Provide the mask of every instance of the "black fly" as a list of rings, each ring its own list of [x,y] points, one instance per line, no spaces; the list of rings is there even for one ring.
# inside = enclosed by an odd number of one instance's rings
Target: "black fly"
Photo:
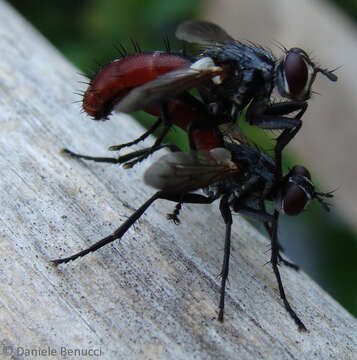
[[[226,283],[228,276],[231,241],[232,211],[257,220],[263,222],[271,240],[272,247],[271,262],[278,284],[280,294],[286,309],[301,331],[307,329],[287,300],[282,283],[278,267],[279,261],[288,262],[282,259],[279,250],[279,245],[277,236],[279,213],[282,212],[288,215],[296,215],[302,212],[312,199],[317,199],[327,211],[329,206],[322,200],[333,196],[329,193],[321,193],[316,191],[307,168],[300,166],[295,166],[284,176],[277,176],[276,164],[271,158],[254,147],[248,145],[226,144],[224,148],[218,148],[208,151],[204,150],[190,153],[176,152],[165,155],[148,168],[144,176],[144,182],[159,190],[139,208],[113,233],[86,249],[66,258],[58,259],[51,261],[56,265],[69,262],[96,250],[109,243],[122,237],[126,232],[143,214],[154,201],[161,199],[177,202],[175,212],[168,217],[178,222],[178,214],[182,204],[187,203],[208,204],[220,199],[220,211],[226,226],[223,264],[221,274],[221,285],[218,320],[223,322],[225,291]],[[276,206],[272,215],[265,210],[265,200],[276,202]],[[202,188],[206,195],[194,192]]]

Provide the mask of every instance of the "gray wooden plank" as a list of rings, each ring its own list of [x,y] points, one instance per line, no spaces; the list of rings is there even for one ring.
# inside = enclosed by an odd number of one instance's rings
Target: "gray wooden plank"
[[[185,206],[181,216],[182,226],[176,226],[166,221],[165,214],[173,209],[173,204],[163,201],[150,208],[136,227],[130,230],[123,239],[77,261],[54,268],[48,260],[71,254],[109,234],[127,218],[154,191],[142,184],[141,177],[147,163],[131,170],[109,165],[75,161],[60,154],[59,150],[66,145],[76,151],[105,155],[107,147],[135,137],[141,133],[140,127],[127,116],[116,116],[109,122],[95,122],[80,114],[79,105],[71,103],[79,98],[72,94],[78,87],[78,71],[6,4],[0,0],[0,118],[2,135],[0,139],[1,228],[0,254],[0,340],[3,351],[19,350],[18,359],[22,350],[51,349],[53,358],[61,358],[61,350],[97,350],[96,356],[105,359],[252,359],[355,358],[357,329],[356,320],[305,275],[285,268],[281,270],[288,297],[309,329],[309,333],[299,333],[281,304],[271,267],[263,265],[269,260],[269,241],[238,216],[234,217],[232,253],[225,322],[221,324],[216,321],[219,285],[218,274],[221,268],[224,229],[217,206]],[[4,351],[0,357],[8,358]]]

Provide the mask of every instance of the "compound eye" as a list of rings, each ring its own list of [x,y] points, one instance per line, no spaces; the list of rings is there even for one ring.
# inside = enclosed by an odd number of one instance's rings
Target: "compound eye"
[[[303,166],[299,165],[295,165],[291,170],[290,172],[290,176],[295,175],[297,175],[305,177],[310,180],[311,180],[311,175],[309,171]]]
[[[294,216],[300,214],[304,209],[309,201],[309,199],[307,195],[300,187],[293,183],[289,183],[287,187],[286,191],[282,200],[282,209],[285,214],[289,216]]]
[[[284,71],[286,83],[288,90],[289,95],[292,99],[301,100],[307,100],[310,96],[310,87],[309,85],[310,81],[309,66],[305,59],[305,53],[301,50],[297,48],[293,48],[288,51],[285,57],[284,67]]]

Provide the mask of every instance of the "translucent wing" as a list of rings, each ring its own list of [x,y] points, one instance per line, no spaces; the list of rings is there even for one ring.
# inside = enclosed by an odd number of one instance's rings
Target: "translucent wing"
[[[134,111],[141,110],[150,105],[156,104],[168,99],[189,89],[196,87],[202,83],[218,77],[224,70],[220,67],[216,67],[211,58],[201,58],[190,66],[191,67],[173,71],[163,75],[154,80],[134,89],[115,106],[114,109],[116,111],[129,113]]]
[[[235,173],[239,172],[239,168],[231,159],[231,153],[227,149],[221,148],[217,148],[210,151],[188,152],[190,153],[181,152],[171,153],[163,156],[149,167],[144,174],[144,182],[149,185],[157,189],[177,193],[185,193],[202,188],[225,178]]]
[[[195,43],[207,46],[222,45],[229,44],[236,41],[220,27],[216,24],[205,21],[186,21],[178,26],[176,33],[177,38],[188,42]]]

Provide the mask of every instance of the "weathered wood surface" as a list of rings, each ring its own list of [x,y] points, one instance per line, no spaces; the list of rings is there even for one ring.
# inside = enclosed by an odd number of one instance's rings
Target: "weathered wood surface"
[[[281,269],[288,297],[309,329],[309,333],[299,333],[280,301],[274,276],[269,265],[263,266],[269,259],[269,242],[239,217],[234,217],[233,240],[225,323],[216,322],[219,282],[217,275],[221,268],[224,228],[216,206],[185,206],[181,218],[183,225],[177,226],[165,221],[165,214],[173,209],[173,204],[162,201],[149,209],[137,226],[129,231],[123,239],[77,261],[54,268],[48,260],[71,254],[110,233],[130,215],[153,191],[142,184],[141,177],[145,165],[126,171],[120,167],[72,160],[59,154],[60,148],[67,146],[76,151],[105,155],[107,146],[133,138],[143,131],[128,117],[116,117],[105,123],[92,121],[80,114],[79,105],[71,102],[78,99],[73,93],[78,87],[79,76],[74,68],[30,26],[4,3],[0,1],[0,114],[1,128],[0,149],[1,219],[0,264],[0,336],[1,351],[50,349],[53,353],[46,358],[60,358],[61,349],[97,350],[92,357],[109,359],[357,359],[357,321],[305,275],[285,268]],[[3,352],[0,358],[11,358]]]

